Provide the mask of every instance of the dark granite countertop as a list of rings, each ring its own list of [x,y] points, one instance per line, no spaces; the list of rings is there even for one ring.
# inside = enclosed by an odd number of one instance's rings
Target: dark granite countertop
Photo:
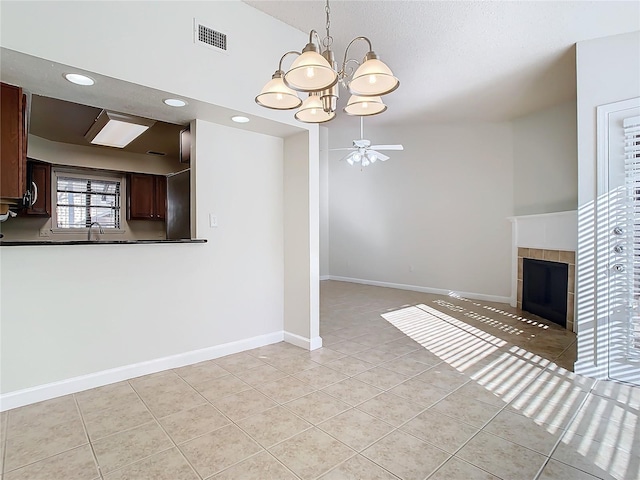
[[[207,239],[183,239],[179,240],[127,240],[113,241],[109,240],[101,241],[92,240],[92,241],[83,240],[61,241],[8,241],[0,240],[0,246],[34,246],[57,245],[93,245],[138,244],[178,244],[201,243],[206,243]]]

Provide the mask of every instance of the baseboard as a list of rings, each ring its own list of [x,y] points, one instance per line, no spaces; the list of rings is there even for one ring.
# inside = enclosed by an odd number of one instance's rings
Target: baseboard
[[[318,336],[311,339],[304,337],[285,331],[284,334],[284,341],[291,344],[310,351],[317,349],[322,347],[322,338]]]
[[[283,341],[285,336],[283,330],[272,333],[206,348],[169,356],[152,360],[106,370],[8,393],[0,395],[0,412],[26,405],[74,393],[165,370],[184,366],[213,359],[267,345]]]
[[[354,283],[391,288],[406,290],[450,296],[459,296],[465,298],[486,301],[504,303],[509,303],[512,297],[508,296],[499,296],[468,292],[463,292],[427,287],[403,284],[392,283],[361,279],[337,276],[330,275],[328,279],[339,281]]]
[[[331,276],[329,275],[322,275],[324,276],[320,276],[319,279],[320,281],[329,280],[331,279]]]

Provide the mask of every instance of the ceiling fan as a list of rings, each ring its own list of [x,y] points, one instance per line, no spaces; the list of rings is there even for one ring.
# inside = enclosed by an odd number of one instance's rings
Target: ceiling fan
[[[353,140],[353,147],[329,149],[332,151],[351,151],[347,155],[340,159],[339,161],[346,160],[349,165],[354,165],[354,163],[361,163],[362,167],[365,167],[376,162],[377,160],[384,161],[388,160],[391,157],[379,152],[382,150],[394,150],[398,151],[403,150],[403,145],[371,145],[371,141],[364,139],[363,126],[363,118],[361,115],[360,120],[360,140]]]

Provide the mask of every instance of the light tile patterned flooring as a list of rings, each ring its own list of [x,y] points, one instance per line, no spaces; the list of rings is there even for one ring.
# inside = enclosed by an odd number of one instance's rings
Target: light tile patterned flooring
[[[12,410],[0,416],[2,480],[247,479],[440,479],[638,479],[640,469],[640,390],[609,382],[595,382],[570,372],[575,355],[575,335],[505,305],[345,283],[321,282],[321,331],[325,347],[312,353],[281,343]]]

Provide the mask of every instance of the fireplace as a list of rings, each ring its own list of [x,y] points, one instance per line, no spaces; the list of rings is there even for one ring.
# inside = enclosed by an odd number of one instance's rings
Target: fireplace
[[[523,258],[522,287],[522,309],[558,324],[566,328],[567,316],[568,272],[568,264],[529,258]]]
[[[538,249],[530,248],[518,248],[517,287],[517,307],[559,324],[569,330],[573,330],[574,316],[575,265],[575,252],[571,251]],[[525,304],[525,284],[529,287],[541,287],[541,291],[533,292],[529,291],[527,297],[533,293],[533,298],[528,298]],[[560,278],[556,277],[551,280],[558,271],[564,271]],[[553,307],[547,305],[538,310],[539,305],[549,303],[553,303]],[[564,299],[565,309],[559,305]],[[525,274],[530,277],[525,281]],[[525,261],[528,265],[525,269]],[[533,265],[533,271],[529,270]]]

